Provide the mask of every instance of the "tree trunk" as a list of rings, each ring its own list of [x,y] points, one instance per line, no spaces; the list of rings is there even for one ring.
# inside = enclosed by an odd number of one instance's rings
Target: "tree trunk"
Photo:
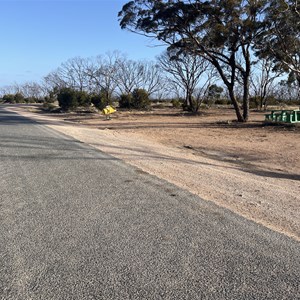
[[[250,58],[249,47],[245,47],[244,49],[243,47],[243,52],[245,59],[245,71],[243,75],[243,116],[244,122],[247,122],[249,118],[249,93],[250,79],[251,67]]]
[[[249,118],[249,78],[245,78],[244,82],[243,101],[243,122],[247,122]]]
[[[233,89],[229,89],[229,94],[230,98],[235,110],[238,122],[245,122],[244,118],[241,112],[241,109],[240,109],[238,101],[236,99]]]

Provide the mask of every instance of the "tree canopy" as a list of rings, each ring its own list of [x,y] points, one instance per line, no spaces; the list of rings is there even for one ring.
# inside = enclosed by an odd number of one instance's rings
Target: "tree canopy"
[[[236,112],[238,121],[247,121],[249,114],[249,84],[253,59],[253,54],[263,39],[267,37],[268,32],[271,28],[273,14],[270,1],[260,0],[216,0],[212,1],[194,0],[185,1],[175,0],[134,0],[125,4],[119,14],[121,28],[158,39],[169,45],[169,49],[175,49],[180,52],[192,53],[203,57],[215,67],[228,90],[229,95]],[[238,99],[234,91],[238,87],[243,91],[242,99]],[[273,0],[277,3],[285,1]]]
[[[277,69],[281,69],[289,73],[298,83],[300,88],[300,3],[296,0],[272,0],[269,4],[265,12],[265,30],[262,36],[260,46],[258,51],[261,57],[268,57],[274,60]]]

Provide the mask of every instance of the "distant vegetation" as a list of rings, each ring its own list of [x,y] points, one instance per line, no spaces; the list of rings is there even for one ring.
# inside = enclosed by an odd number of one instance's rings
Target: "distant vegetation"
[[[300,2],[283,0],[261,1],[175,1],[153,0],[139,1],[128,2],[119,13],[120,24],[122,28],[158,39],[170,47],[154,61],[132,61],[118,51],[89,58],[76,57],[69,59],[38,82],[30,82],[3,87],[0,91],[4,102],[9,103],[22,103],[43,102],[45,108],[53,109],[57,103],[62,110],[73,110],[79,107],[102,109],[107,105],[114,103],[125,109],[148,109],[153,101],[169,101],[174,107],[196,113],[202,106],[230,105],[235,109],[238,121],[244,122],[248,120],[250,108],[265,110],[271,105],[300,105]]]

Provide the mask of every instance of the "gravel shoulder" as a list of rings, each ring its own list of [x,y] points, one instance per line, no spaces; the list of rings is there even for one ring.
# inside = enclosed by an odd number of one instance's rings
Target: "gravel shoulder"
[[[296,239],[300,241],[300,132],[299,128],[286,128],[270,126],[262,128],[263,113],[254,113],[249,124],[241,126],[231,122],[234,117],[232,110],[209,111],[200,116],[188,117],[181,113],[168,110],[157,110],[146,113],[119,112],[109,121],[105,121],[102,115],[94,115],[78,114],[60,115],[38,114],[34,109],[21,106],[8,106],[7,109],[31,118],[58,131],[77,139],[160,178],[164,179],[205,199],[227,208],[249,219]]]

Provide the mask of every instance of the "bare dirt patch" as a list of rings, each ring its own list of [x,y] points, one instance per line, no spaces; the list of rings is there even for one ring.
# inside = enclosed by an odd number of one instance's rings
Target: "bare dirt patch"
[[[167,180],[198,195],[202,198],[214,202],[248,218],[294,238],[300,240],[300,128],[287,126],[263,126],[264,112],[252,112],[251,121],[246,124],[236,124],[233,109],[213,109],[205,110],[201,114],[192,116],[173,109],[157,109],[147,112],[118,112],[108,121],[100,114],[43,114],[38,116],[34,113],[29,113],[27,108],[26,114],[53,128],[94,146],[133,165],[147,172]],[[20,107],[14,109],[21,113],[26,110]],[[30,108],[31,112],[37,108]]]

